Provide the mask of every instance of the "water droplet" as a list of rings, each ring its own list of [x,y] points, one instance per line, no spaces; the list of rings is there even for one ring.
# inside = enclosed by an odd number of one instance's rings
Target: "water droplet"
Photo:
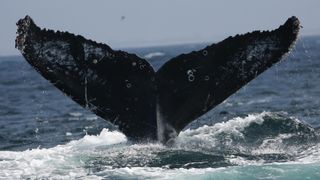
[[[210,78],[207,74],[204,79],[206,80],[204,81],[208,81]]]
[[[202,52],[204,56],[207,56],[208,54],[207,50],[203,50],[203,52]]]
[[[139,67],[141,70],[145,68],[147,66],[145,64],[141,64]]]
[[[132,62],[132,66],[136,66],[137,63],[136,62]]]
[[[98,63],[98,60],[97,59],[93,59],[93,63],[96,64]]]
[[[187,71],[188,76],[189,75],[193,75],[194,72],[195,74],[196,70],[194,69],[190,69],[188,70]]]
[[[131,88],[132,86],[132,84],[128,81],[130,80],[125,80],[126,84],[127,89],[128,88]]]
[[[192,82],[193,81],[195,80],[194,72],[196,72],[196,70],[194,69],[190,69],[192,70],[188,70],[187,73],[188,77],[188,81]]]
[[[188,77],[188,81],[191,82],[193,82],[195,80],[195,76],[192,74],[191,73]]]

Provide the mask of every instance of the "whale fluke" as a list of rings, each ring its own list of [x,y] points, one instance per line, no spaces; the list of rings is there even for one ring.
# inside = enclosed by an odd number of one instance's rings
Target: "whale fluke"
[[[227,98],[271,66],[281,60],[283,56],[292,49],[297,38],[300,26],[299,21],[296,17],[290,17],[286,23],[275,30],[262,32],[256,31],[242,35],[237,35],[234,37],[230,37],[216,44],[213,44],[199,51],[195,51],[188,54],[182,54],[168,61],[156,73],[158,85],[158,97],[159,111],[164,131],[171,132],[175,135],[179,133],[186,125],[207,112],[222,102]],[[171,137],[163,137],[167,140]]]
[[[36,26],[32,19],[28,15],[23,19],[19,20],[17,24],[18,28],[16,42],[17,47],[25,58],[40,74],[77,103],[93,112],[99,116],[118,126],[121,131],[125,133],[128,137],[135,139],[147,138],[156,139],[157,133],[157,126],[155,120],[155,88],[154,84],[155,78],[155,73],[153,69],[147,61],[138,57],[138,56],[121,51],[114,51],[109,46],[86,39],[81,36],[76,36],[66,32],[55,32],[51,30],[43,30]]]
[[[40,29],[28,15],[17,22],[18,29],[17,31],[16,46],[25,58],[40,74],[77,103],[117,126],[129,138],[135,140],[159,140],[164,143],[175,137],[186,125],[213,108],[281,59],[293,46],[297,38],[300,26],[299,21],[296,17],[289,18],[284,25],[275,30],[262,32],[258,31],[228,38],[216,44],[211,45],[201,50],[177,56],[166,63],[156,72],[148,62],[134,54],[113,50],[107,45],[88,40],[83,37],[64,32]]]

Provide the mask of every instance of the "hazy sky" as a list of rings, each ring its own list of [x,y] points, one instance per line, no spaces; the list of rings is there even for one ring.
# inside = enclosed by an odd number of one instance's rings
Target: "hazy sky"
[[[285,21],[290,16],[295,15],[300,19],[303,26],[301,35],[307,35],[320,34],[320,0],[231,0],[156,0],[49,0],[1,0],[0,7],[0,55],[7,55],[18,54],[18,52],[14,47],[14,42],[16,29],[15,22],[26,15],[30,15],[39,26],[57,30],[69,31],[76,34],[80,34],[91,39],[108,44],[114,48],[186,43],[191,42],[214,42],[219,41],[228,36],[249,31],[261,29],[272,29],[277,27]]]

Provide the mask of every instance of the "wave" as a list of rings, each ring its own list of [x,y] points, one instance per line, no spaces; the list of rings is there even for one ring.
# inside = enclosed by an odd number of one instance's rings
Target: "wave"
[[[165,55],[165,53],[161,52],[154,52],[144,55],[144,58],[148,60],[156,57],[160,57]]]
[[[280,170],[287,166],[290,172],[295,173],[292,169],[308,167],[315,169],[320,167],[319,135],[317,131],[295,118],[289,117],[284,113],[263,112],[258,114],[251,114],[245,117],[237,117],[228,121],[209,126],[204,126],[194,130],[188,129],[181,132],[173,145],[169,147],[156,143],[132,144],[121,132],[104,129],[97,135],[86,135],[81,139],[72,141],[64,145],[59,145],[52,148],[39,148],[20,152],[8,151],[0,151],[0,177],[17,179],[38,178],[72,179],[79,178],[87,179],[117,178],[138,178],[183,179],[195,177],[238,177],[248,177],[252,170],[274,173],[279,173],[276,169]],[[288,173],[282,176],[287,177]]]

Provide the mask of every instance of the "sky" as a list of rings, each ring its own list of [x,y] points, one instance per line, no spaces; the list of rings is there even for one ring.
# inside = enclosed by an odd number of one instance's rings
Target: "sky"
[[[87,38],[100,42],[106,43],[113,48],[118,49],[132,47],[143,47],[159,45],[181,44],[186,43],[217,42],[229,36],[244,33],[255,30],[269,30],[274,29],[285,22],[286,19],[294,15],[299,18],[303,27],[300,36],[315,35],[320,34],[320,0],[219,0],[108,0],[1,0],[0,7],[0,55],[16,55],[20,53],[14,48],[14,42],[16,30],[15,23],[26,15],[30,15],[39,27],[60,30],[82,35]]]

